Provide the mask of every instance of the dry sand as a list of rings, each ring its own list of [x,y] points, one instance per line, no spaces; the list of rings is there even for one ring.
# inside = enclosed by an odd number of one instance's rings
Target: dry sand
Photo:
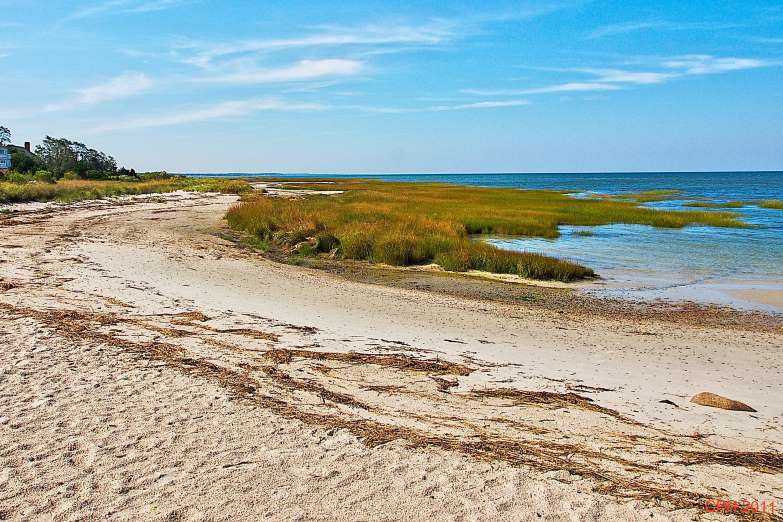
[[[325,272],[274,263],[219,237],[222,215],[234,196],[176,194],[19,211],[0,225],[0,519],[237,520],[399,520],[686,520],[718,517],[703,511],[704,498],[776,500],[783,507],[783,382],[780,352],[783,336],[775,319],[763,328],[678,323],[642,315],[613,317],[473,299],[351,281]],[[715,410],[687,402],[701,390],[717,393],[753,405],[757,413]]]

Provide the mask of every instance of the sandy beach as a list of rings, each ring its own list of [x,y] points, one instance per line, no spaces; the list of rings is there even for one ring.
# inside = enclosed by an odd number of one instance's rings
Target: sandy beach
[[[774,501],[783,511],[783,320],[778,316],[688,305],[627,305],[567,295],[565,289],[529,287],[512,282],[406,271],[389,275],[360,267],[320,270],[277,263],[233,241],[222,218],[237,196],[178,193],[58,206],[21,207],[21,211],[0,216],[0,481],[0,520],[142,520],[663,520],[724,519],[724,514],[704,512],[708,499]],[[705,390],[749,404],[756,412],[730,411],[689,403],[690,397]]]

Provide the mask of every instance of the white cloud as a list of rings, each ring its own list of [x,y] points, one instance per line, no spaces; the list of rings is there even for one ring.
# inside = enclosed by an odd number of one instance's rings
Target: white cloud
[[[663,23],[655,21],[644,21],[640,22],[628,22],[608,25],[600,27],[594,30],[589,34],[589,38],[595,39],[619,34],[623,34],[652,29],[660,29]]]
[[[240,67],[235,71],[198,79],[196,81],[229,84],[242,84],[265,83],[310,80],[338,76],[349,76],[357,74],[363,67],[363,62],[345,59],[324,59],[320,60],[302,60],[293,65],[281,68],[267,69],[253,67],[245,68]]]
[[[143,73],[129,73],[114,78],[106,82],[93,86],[81,90],[77,103],[86,104],[92,104],[134,96],[146,91],[152,84],[152,80]]]
[[[243,116],[254,112],[265,111],[315,111],[327,109],[328,107],[320,104],[308,103],[292,103],[275,99],[250,99],[224,102],[204,108],[190,109],[181,112],[135,118],[120,122],[107,124],[93,130],[98,133],[119,130],[126,130],[178,125],[225,118]]]
[[[181,45],[180,52],[191,50],[194,54],[181,58],[185,63],[205,68],[212,66],[216,60],[232,56],[247,54],[300,48],[354,46],[362,45],[381,46],[400,44],[436,45],[454,37],[451,24],[443,22],[434,22],[420,26],[393,26],[371,25],[356,27],[340,27],[334,26],[322,27],[320,32],[307,36],[293,38],[271,39],[253,39],[211,44],[194,43]]]
[[[647,84],[654,84],[661,83],[674,77],[675,75],[667,73],[644,71],[635,71],[612,69],[578,69],[577,72],[583,72],[597,76],[596,81],[603,83],[617,83],[638,84],[642,85]]]
[[[682,69],[684,75],[695,75],[714,74],[724,72],[751,69],[771,66],[777,64],[769,61],[756,59],[731,57],[723,58],[719,58],[709,55],[693,54],[695,55],[683,55],[666,59],[661,64],[662,66],[673,69]]]
[[[66,110],[130,97],[138,95],[146,91],[152,86],[153,82],[148,76],[142,73],[126,73],[99,84],[85,88],[79,91],[76,97],[62,103],[50,105],[46,107],[46,111],[55,111]]]
[[[434,106],[427,109],[427,110],[436,112],[443,111],[461,110],[470,109],[481,109],[494,108],[513,107],[529,105],[531,101],[519,99],[514,100],[490,101],[483,101],[463,104]]]
[[[740,27],[740,24],[730,23],[706,22],[675,22],[663,20],[649,20],[645,21],[633,21],[607,25],[598,28],[592,31],[587,37],[591,39],[595,39],[623,34],[627,34],[635,32],[652,30],[661,31],[681,31],[710,30],[720,30]]]
[[[717,74],[727,72],[783,65],[783,63],[753,58],[717,57],[709,55],[694,54],[655,59],[658,68],[663,68],[663,71],[640,71],[616,69],[586,68],[568,69],[564,71],[588,74],[594,77],[586,81],[562,83],[538,88],[516,89],[463,89],[462,93],[489,96],[518,96],[565,92],[611,91],[626,89],[632,86],[659,84],[679,78],[691,76]]]
[[[620,88],[619,86],[595,82],[571,82],[569,83],[557,84],[538,88],[522,89],[497,89],[493,90],[471,89],[465,89],[460,92],[468,94],[472,94],[488,96],[511,96],[540,94],[564,92],[606,91],[615,90]]]

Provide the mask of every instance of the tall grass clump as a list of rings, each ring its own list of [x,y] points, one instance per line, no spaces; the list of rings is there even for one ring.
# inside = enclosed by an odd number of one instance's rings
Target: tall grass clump
[[[762,200],[757,202],[757,205],[762,208],[783,210],[783,200]]]
[[[447,270],[461,271],[474,270],[512,274],[531,278],[570,281],[592,276],[592,270],[572,263],[536,254],[504,251],[474,239],[475,235],[503,235],[557,238],[559,225],[595,226],[616,223],[629,223],[676,228],[692,225],[705,225],[735,227],[745,226],[734,213],[710,211],[666,211],[639,207],[637,203],[613,199],[576,199],[557,191],[494,189],[430,183],[397,183],[357,180],[330,180],[329,184],[320,187],[344,192],[333,196],[316,195],[295,199],[252,196],[233,206],[226,215],[229,225],[267,244],[289,251],[301,251],[300,244],[306,242],[317,252],[333,252],[343,258],[400,266],[435,263]],[[319,184],[309,181],[299,187],[318,188]]]

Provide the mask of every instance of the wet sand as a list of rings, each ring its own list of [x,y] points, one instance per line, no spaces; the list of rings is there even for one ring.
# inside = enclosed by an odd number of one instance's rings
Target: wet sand
[[[0,384],[0,511],[8,519],[108,517],[118,519],[313,519],[688,520],[703,513],[703,498],[768,498],[782,503],[783,383],[779,350],[783,331],[778,317],[691,306],[646,306],[576,297],[568,290],[437,274],[379,271],[360,266],[335,266],[320,270],[276,263],[233,242],[221,219],[233,196],[177,194],[123,200],[126,204],[92,203],[12,215],[0,225],[0,333],[3,345]],[[688,403],[689,397],[704,390],[749,403],[756,413],[719,410]]]

